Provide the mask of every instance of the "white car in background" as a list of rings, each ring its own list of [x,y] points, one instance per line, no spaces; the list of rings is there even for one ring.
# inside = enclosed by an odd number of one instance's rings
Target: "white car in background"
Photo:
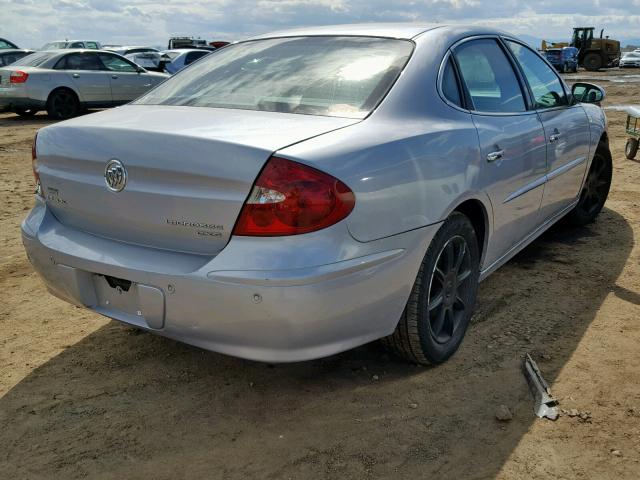
[[[166,79],[168,75],[163,73],[151,72],[123,57],[112,52],[97,50],[73,50],[38,51],[9,66],[0,69],[0,110],[10,110],[22,116],[31,116],[42,110],[46,110],[52,119],[66,119],[75,116],[87,108],[105,108],[124,104],[135,99]]]
[[[89,49],[98,50],[102,48],[101,44],[97,41],[83,40],[64,40],[62,41],[56,41],[47,43],[40,48],[41,51],[46,51],[60,49]]]
[[[111,51],[123,56],[146,69],[160,71],[161,54],[159,50],[152,47],[138,46],[110,46],[108,47],[104,47],[105,50]]]
[[[640,51],[635,51],[629,52],[623,54],[620,60],[619,65],[620,68],[640,67]]]
[[[162,58],[165,63],[164,69],[167,73],[174,74],[199,59],[211,53],[211,50],[199,49],[177,49],[173,50],[169,50],[162,52]]]

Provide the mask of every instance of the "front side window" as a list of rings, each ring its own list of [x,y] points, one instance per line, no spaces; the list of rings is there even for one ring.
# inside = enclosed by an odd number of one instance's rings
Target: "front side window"
[[[474,110],[481,112],[517,113],[526,111],[526,106],[520,85],[512,66],[502,49],[494,39],[480,39],[466,42],[456,48],[454,52],[460,69],[460,73],[472,100]]]
[[[536,108],[543,109],[567,105],[566,93],[558,77],[552,69],[534,52],[527,47],[515,42],[507,40],[506,42],[509,48],[513,53],[521,67],[526,78],[533,93]]]
[[[231,45],[203,59],[188,69],[171,78],[133,103],[226,108],[356,118],[363,118],[376,107],[394,83],[412,53],[413,43],[409,41],[367,37],[318,36],[314,37],[292,37],[249,41]]]
[[[97,43],[93,42],[86,42],[86,48],[93,49],[98,49],[98,47]]]
[[[85,48],[85,46],[83,42],[73,42],[69,48]]]
[[[137,68],[132,64],[121,58],[114,55],[106,54],[100,54],[100,59],[107,69],[111,71],[122,72],[137,72]]]

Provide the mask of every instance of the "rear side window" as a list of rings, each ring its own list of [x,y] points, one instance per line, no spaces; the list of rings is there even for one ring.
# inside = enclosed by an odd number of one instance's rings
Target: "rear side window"
[[[549,108],[567,105],[566,93],[558,77],[552,68],[547,65],[538,55],[527,47],[515,42],[507,40],[506,42],[509,48],[513,53],[521,67],[529,85],[533,93],[536,108]]]
[[[73,42],[69,48],[85,48],[85,46],[83,42]]]
[[[58,62],[55,68],[57,69],[74,70],[86,70],[90,71],[101,70],[105,70],[97,55],[85,53],[77,53],[68,55]]]
[[[200,52],[189,52],[186,56],[185,61],[185,65],[188,65],[192,63],[203,56],[204,56],[211,52],[206,51],[202,51]]]
[[[442,91],[446,99],[457,106],[462,107],[461,95],[457,79],[453,65],[453,60],[449,57],[444,69],[442,79]]]
[[[520,85],[512,66],[502,49],[494,39],[479,39],[464,43],[456,48],[454,52],[460,68],[460,73],[470,95],[475,110],[481,112],[513,113],[526,111],[526,105]]]
[[[86,42],[86,48],[93,49],[98,49],[98,45],[94,42]]]

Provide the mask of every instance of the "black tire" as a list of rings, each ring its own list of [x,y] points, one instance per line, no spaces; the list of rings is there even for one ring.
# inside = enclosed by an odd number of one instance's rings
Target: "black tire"
[[[574,72],[572,73],[577,73],[578,71],[578,67],[577,62],[573,67],[572,71]]]
[[[626,158],[631,160],[634,159],[638,151],[639,145],[639,140],[635,138],[629,138],[626,143],[625,148],[625,154]]]
[[[603,67],[601,55],[597,53],[589,53],[584,57],[583,64],[586,69],[590,71],[596,71]]]
[[[562,73],[568,73],[569,71],[569,69],[566,62],[564,64],[563,62],[562,69]]]
[[[611,155],[607,147],[601,146],[596,152],[592,161],[589,172],[583,186],[578,204],[568,213],[567,218],[571,224],[578,226],[586,225],[594,221],[602,209],[607,199],[611,184],[612,178],[612,162]]]
[[[80,104],[76,95],[73,91],[66,89],[58,89],[51,93],[47,102],[47,112],[50,118],[60,120],[71,118],[77,115],[80,111]]]
[[[28,118],[32,117],[39,112],[38,111],[38,110],[30,108],[15,108],[14,111],[16,114],[22,117]]]
[[[444,362],[456,352],[464,336],[473,313],[478,289],[479,271],[479,251],[476,233],[469,219],[461,213],[454,212],[441,226],[431,243],[421,265],[407,304],[394,333],[382,340],[384,345],[399,356],[411,362],[419,364],[438,364]]]

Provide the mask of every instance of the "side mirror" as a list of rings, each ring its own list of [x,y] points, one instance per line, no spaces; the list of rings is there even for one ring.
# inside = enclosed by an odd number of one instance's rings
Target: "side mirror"
[[[142,67],[138,66],[137,69],[137,73],[144,73],[147,71]]]
[[[604,99],[606,95],[604,89],[598,85],[587,83],[578,82],[578,83],[573,84],[571,91],[575,103],[590,103],[599,105]]]

